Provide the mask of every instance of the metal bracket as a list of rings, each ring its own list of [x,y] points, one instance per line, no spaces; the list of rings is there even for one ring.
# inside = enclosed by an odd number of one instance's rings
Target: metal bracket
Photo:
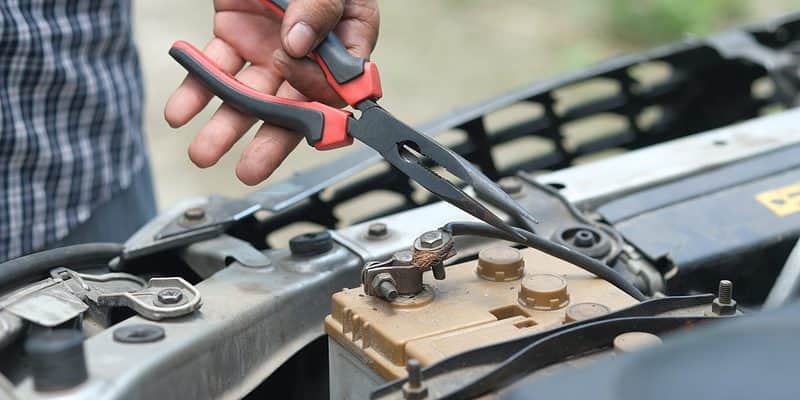
[[[234,260],[243,266],[251,268],[264,268],[271,265],[270,259],[247,242],[228,235],[224,234],[215,238],[202,241],[189,245],[181,251],[180,256],[201,278],[206,278],[229,265],[231,260]]]
[[[192,285],[180,277],[170,277],[166,278],[151,278],[146,287],[138,291],[106,294],[97,295],[97,304],[107,306],[124,306],[132,309],[145,318],[153,320],[158,320],[183,316],[191,313],[200,308],[201,304],[201,298],[198,290]],[[169,292],[169,296],[165,295]]]

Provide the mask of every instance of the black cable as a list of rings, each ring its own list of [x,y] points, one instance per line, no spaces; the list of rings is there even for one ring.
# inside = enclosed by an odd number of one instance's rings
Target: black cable
[[[0,288],[17,283],[24,279],[44,275],[51,269],[63,266],[77,270],[84,269],[106,263],[115,257],[120,256],[124,249],[124,245],[117,243],[88,243],[50,249],[31,254],[0,263]]]
[[[515,242],[536,249],[577,266],[611,283],[618,288],[640,301],[646,300],[647,297],[619,273],[610,267],[595,259],[522,229],[515,228],[518,234],[526,239],[524,242],[502,231],[487,224],[471,222],[451,222],[439,229],[449,231],[453,236],[470,235],[488,237]]]

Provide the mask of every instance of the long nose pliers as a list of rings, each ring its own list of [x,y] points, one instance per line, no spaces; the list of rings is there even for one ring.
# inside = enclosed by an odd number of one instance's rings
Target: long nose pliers
[[[174,42],[169,54],[212,92],[238,111],[258,118],[270,124],[301,133],[309,144],[320,150],[333,149],[351,144],[354,138],[374,149],[389,163],[441,199],[459,208],[480,220],[515,237],[520,236],[511,225],[456,185],[430,169],[429,165],[438,165],[474,189],[480,198],[505,213],[521,227],[530,230],[536,221],[529,213],[474,166],[457,154],[400,121],[376,103],[383,94],[377,67],[373,62],[352,56],[334,33],[330,33],[311,55],[325,74],[328,82],[341,98],[362,113],[357,119],[352,113],[317,102],[297,101],[261,93],[245,85],[224,71],[191,44],[182,41]],[[270,10],[283,16],[289,0],[259,0]]]

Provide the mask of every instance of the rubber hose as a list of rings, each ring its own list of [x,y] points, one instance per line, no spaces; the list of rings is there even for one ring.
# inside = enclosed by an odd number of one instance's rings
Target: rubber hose
[[[68,267],[75,270],[84,269],[106,263],[115,257],[120,256],[124,249],[124,245],[117,243],[88,243],[50,249],[27,255],[4,262],[0,264],[0,288],[34,277],[44,275],[50,270],[56,267]]]

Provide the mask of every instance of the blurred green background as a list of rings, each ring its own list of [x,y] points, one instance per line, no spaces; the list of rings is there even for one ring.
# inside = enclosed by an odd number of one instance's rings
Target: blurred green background
[[[419,123],[449,111],[499,94],[529,82],[543,79],[576,69],[618,54],[640,50],[678,39],[687,34],[701,35],[748,22],[757,22],[798,8],[796,0],[564,0],[559,1],[485,0],[381,0],[381,37],[373,58],[381,68],[385,99],[382,104],[409,123]],[[136,30],[146,82],[146,130],[160,207],[164,208],[183,198],[214,193],[235,196],[254,190],[238,182],[233,169],[244,144],[250,140],[247,136],[214,167],[203,170],[197,168],[187,159],[186,150],[192,136],[213,111],[217,103],[208,108],[193,122],[178,130],[170,129],[163,120],[162,108],[171,91],[182,80],[183,72],[166,54],[173,40],[184,39],[202,46],[211,36],[213,8],[210,1],[184,0],[159,1],[141,0],[135,2]],[[271,179],[279,179],[321,161],[341,156],[348,150],[317,152],[301,144]]]

